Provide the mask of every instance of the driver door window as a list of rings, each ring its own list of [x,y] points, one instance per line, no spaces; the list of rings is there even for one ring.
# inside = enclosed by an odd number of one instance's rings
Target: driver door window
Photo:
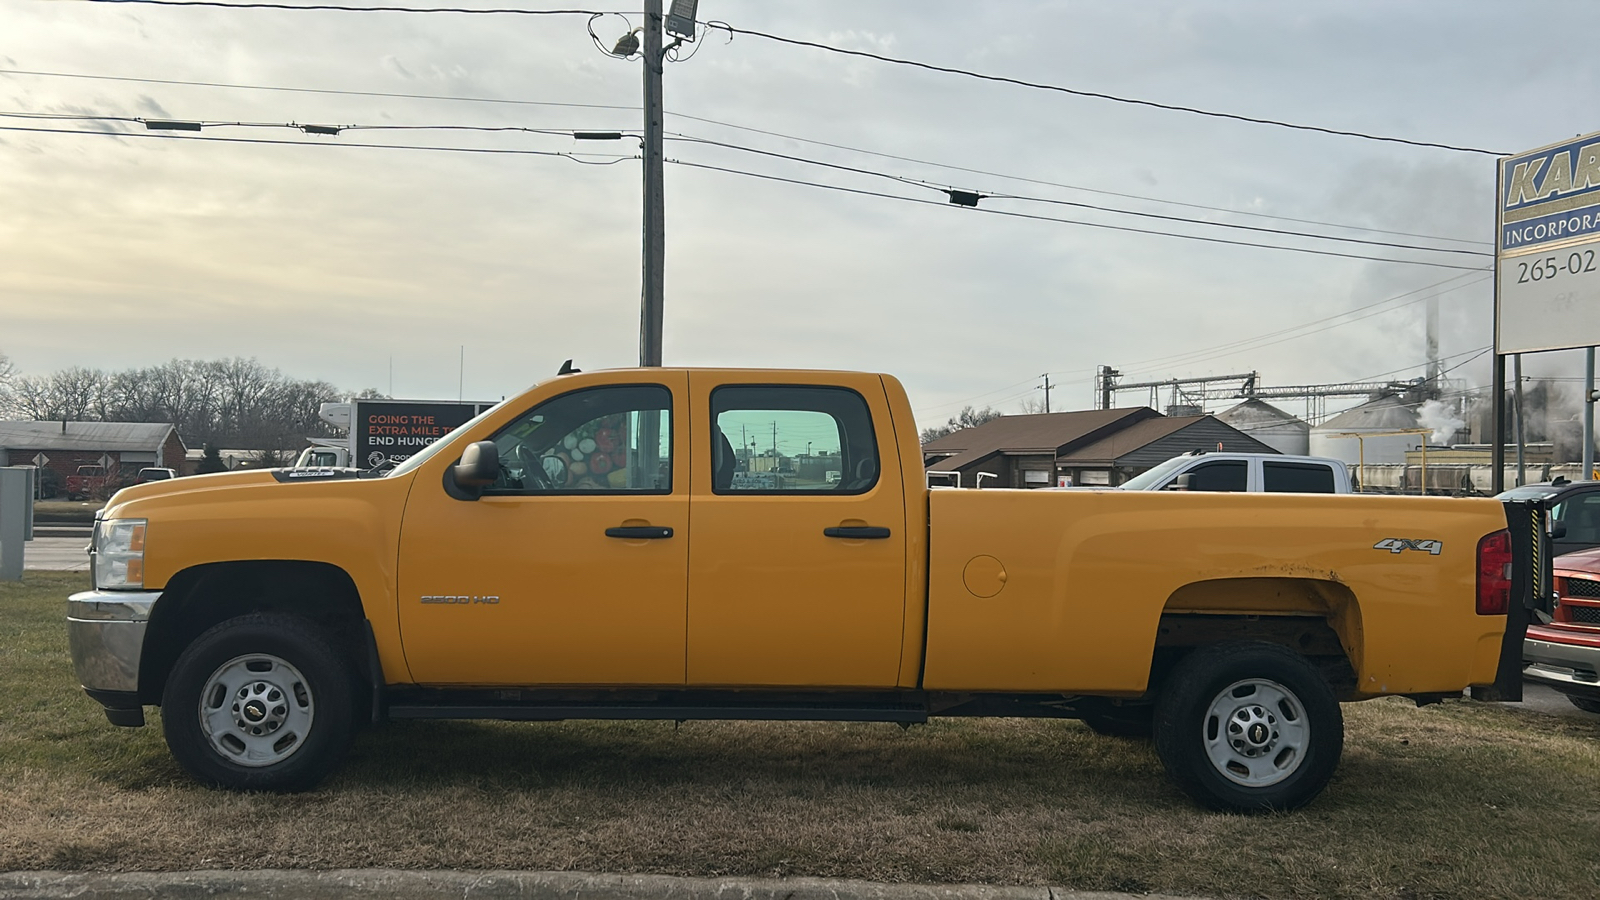
[[[671,392],[665,387],[650,385],[582,389],[556,398],[534,408],[495,435],[501,466],[499,478],[484,494],[510,495],[588,493],[670,493],[672,484],[671,425]]]

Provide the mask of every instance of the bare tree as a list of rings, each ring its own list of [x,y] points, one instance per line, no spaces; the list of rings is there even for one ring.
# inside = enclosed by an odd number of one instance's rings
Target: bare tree
[[[0,419],[11,417],[13,406],[13,383],[16,377],[16,372],[14,364],[4,353],[0,353]]]
[[[113,373],[75,367],[44,376],[17,376],[8,369],[0,412],[21,418],[41,420],[172,422],[187,444],[259,450],[281,450],[300,446],[306,437],[333,435],[333,429],[317,417],[321,403],[342,398],[343,392],[327,382],[294,379],[253,359],[238,358],[219,360],[173,360],[159,365]]]
[[[920,435],[921,443],[925,444],[958,431],[979,426],[1003,415],[1000,411],[987,406],[980,410],[966,405],[959,414],[949,419],[944,425],[931,427],[922,431]]]

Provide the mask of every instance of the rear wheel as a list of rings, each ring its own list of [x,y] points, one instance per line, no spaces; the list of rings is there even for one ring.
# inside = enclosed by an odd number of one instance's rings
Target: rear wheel
[[[1342,713],[1330,686],[1305,658],[1279,645],[1253,642],[1224,644],[1198,649],[1179,663],[1157,705],[1154,726],[1156,748],[1172,780],[1194,800],[1214,809],[1252,812],[1295,809],[1313,800],[1330,780],[1343,748]]]
[[[170,751],[189,772],[206,783],[234,789],[284,791],[305,790],[315,786],[334,769],[345,754],[354,731],[353,680],[330,643],[315,625],[298,617],[273,614],[252,614],[223,622],[201,635],[185,650],[172,670],[163,697],[163,728]]]
[[[1575,707],[1586,712],[1600,714],[1600,700],[1579,697],[1568,695],[1568,699]]]

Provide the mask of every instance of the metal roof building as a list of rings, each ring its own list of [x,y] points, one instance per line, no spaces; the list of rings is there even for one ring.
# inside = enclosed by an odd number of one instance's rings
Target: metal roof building
[[[114,469],[162,466],[182,469],[186,451],[174,425],[163,423],[78,422],[70,421],[0,421],[0,465],[44,465],[64,475],[74,474],[78,465],[101,464]]]
[[[1275,449],[1210,416],[1166,416],[1146,407],[1000,417],[975,428],[959,431],[923,445],[924,458],[930,472],[960,472],[961,486],[975,486],[979,472],[994,474],[996,479],[985,484],[998,487],[1046,487],[1068,478],[1072,484],[1116,485],[1164,460],[1197,450],[1270,453]]]

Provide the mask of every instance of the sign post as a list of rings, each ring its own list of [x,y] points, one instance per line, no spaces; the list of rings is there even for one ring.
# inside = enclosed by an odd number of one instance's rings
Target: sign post
[[[1600,131],[1501,159],[1497,171],[1497,248],[1495,268],[1495,354],[1493,488],[1496,493],[1504,489],[1504,355],[1600,346]]]

